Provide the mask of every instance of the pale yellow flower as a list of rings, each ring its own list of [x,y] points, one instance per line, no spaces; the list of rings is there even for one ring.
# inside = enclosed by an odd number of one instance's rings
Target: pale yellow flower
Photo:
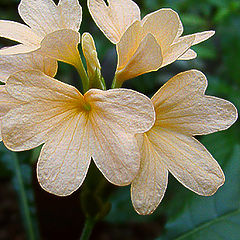
[[[39,71],[33,70],[18,72],[9,77],[5,87],[12,97],[24,103],[10,111],[2,118],[2,136],[4,144],[11,150],[20,151],[31,149],[43,144],[37,167],[37,175],[41,186],[48,192],[61,196],[69,195],[81,185],[86,175],[92,157],[98,168],[109,181],[117,185],[127,185],[133,180],[139,170],[140,162],[140,156],[135,135],[146,132],[153,126],[155,119],[155,113],[151,100],[145,96],[132,90],[122,89],[117,89],[105,91],[92,89],[83,95],[75,88],[45,75]]]
[[[68,62],[66,58],[65,52],[73,50],[67,45],[75,43],[78,44],[80,38],[78,33],[82,19],[82,10],[78,0],[60,0],[57,6],[52,0],[22,0],[19,5],[19,13],[26,25],[11,21],[0,20],[0,37],[2,37],[10,39],[20,43],[12,47],[5,48],[0,50],[0,54],[2,55],[26,53],[34,51],[42,47],[41,53],[48,56],[57,58],[56,59]],[[78,62],[78,54],[74,53],[74,59],[71,59],[70,63],[74,65],[77,60]],[[55,49],[55,46],[52,42],[54,37],[57,41],[56,45],[57,49]],[[61,51],[56,54],[60,47]],[[76,38],[78,42],[76,43]]]
[[[202,144],[192,136],[207,134],[226,129],[230,127],[237,119],[237,111],[233,104],[225,100],[210,96],[204,95],[207,85],[207,79],[200,71],[192,70],[180,74],[174,77],[170,80],[153,96],[152,101],[154,105],[156,114],[156,121],[154,127],[146,133],[138,135],[139,144],[141,149],[141,166],[138,175],[132,184],[131,189],[132,200],[134,207],[139,214],[150,214],[154,211],[161,201],[167,188],[168,171],[181,183],[186,187],[199,195],[208,196],[214,194],[221,185],[223,185],[225,179],[222,170],[216,161]]]
[[[141,20],[139,7],[131,0],[108,0],[109,5],[107,6],[103,0],[88,0],[88,4],[90,12],[97,25],[101,29],[108,39],[117,45],[118,61],[116,76],[117,85],[121,85],[126,80],[148,72],[155,71],[177,60],[187,60],[195,58],[197,55],[190,47],[203,41],[206,40],[214,34],[214,31],[208,31],[185,36],[181,37],[183,30],[183,26],[177,13],[171,9],[162,9],[147,15]]]

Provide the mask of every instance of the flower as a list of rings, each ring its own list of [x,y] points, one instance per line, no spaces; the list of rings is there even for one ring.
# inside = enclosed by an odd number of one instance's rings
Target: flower
[[[141,150],[141,166],[138,174],[131,186],[131,196],[134,207],[139,214],[150,214],[154,211],[161,201],[166,190],[169,172],[181,183],[186,187],[199,195],[208,196],[214,194],[221,185],[223,185],[225,179],[221,168],[204,146],[192,136],[199,135],[204,135],[229,128],[237,120],[237,111],[233,104],[225,100],[214,97],[204,95],[207,85],[207,79],[202,73],[196,70],[191,70],[177,75],[168,81],[152,98],[156,114],[156,121],[152,129],[146,133],[138,135],[138,139]]]
[[[103,0],[88,0],[88,6],[93,19],[109,40],[116,44],[118,56],[118,64],[115,79],[119,86],[126,80],[127,80],[148,72],[155,71],[177,60],[189,60],[195,58],[197,55],[190,47],[208,39],[214,34],[214,31],[207,31],[181,37],[183,30],[183,26],[177,13],[171,9],[161,9],[147,15],[141,20],[139,7],[131,0],[120,0],[122,1],[112,0],[108,1],[109,5],[107,6]]]
[[[20,43],[14,46],[6,48],[0,50],[0,55],[16,54],[32,52],[41,48],[41,51],[37,52],[44,55],[55,58],[62,61],[68,62],[64,53],[69,51],[69,43],[71,43],[70,47],[70,51],[72,50],[71,46],[73,43],[78,44],[80,36],[78,32],[82,19],[82,10],[78,0],[60,0],[58,6],[51,0],[22,0],[19,5],[19,13],[26,25],[11,21],[0,20],[0,37],[2,37],[10,39]],[[74,65],[78,56],[78,52],[76,56],[76,50],[74,49],[74,60],[71,59],[70,63]],[[52,42],[54,38],[57,41],[56,46]],[[74,48],[77,48],[75,44]],[[56,52],[60,49],[60,52]]]
[[[37,167],[37,174],[40,185],[48,192],[61,196],[69,195],[81,185],[86,175],[92,157],[98,168],[109,181],[117,185],[126,185],[133,181],[139,169],[140,163],[140,156],[135,135],[147,131],[153,126],[155,119],[154,109],[150,99],[143,95],[134,91],[125,89],[116,89],[105,91],[92,89],[83,95],[74,87],[58,81],[36,70],[20,71],[10,76],[6,84],[7,91],[14,98],[23,102],[16,108],[10,110],[2,119],[2,136],[4,144],[12,151],[21,151],[31,149],[43,144]]]

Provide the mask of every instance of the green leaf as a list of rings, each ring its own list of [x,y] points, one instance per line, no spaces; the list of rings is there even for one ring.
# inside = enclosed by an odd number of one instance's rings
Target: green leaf
[[[12,181],[13,187],[17,194],[19,202],[19,206],[24,225],[27,233],[28,239],[33,240],[40,239],[39,235],[37,219],[36,214],[35,202],[33,190],[32,185],[32,167],[28,160],[28,156],[30,152],[26,152],[17,154],[6,149],[2,143],[0,145],[0,166],[4,166],[5,170],[7,171],[8,175]]]
[[[215,195],[211,197],[204,197],[193,195],[185,201],[184,207],[184,211],[177,215],[173,218],[168,220],[165,228],[166,230],[165,234],[157,239],[162,240],[203,240],[234,240],[239,239],[240,233],[240,166],[239,162],[240,156],[240,145],[235,145],[231,158],[228,162],[225,169],[226,182],[223,187],[221,187]]]

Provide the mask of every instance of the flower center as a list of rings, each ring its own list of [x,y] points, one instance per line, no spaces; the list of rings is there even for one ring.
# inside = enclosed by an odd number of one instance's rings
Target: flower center
[[[85,102],[83,105],[83,109],[88,112],[91,110],[91,105],[89,103]]]

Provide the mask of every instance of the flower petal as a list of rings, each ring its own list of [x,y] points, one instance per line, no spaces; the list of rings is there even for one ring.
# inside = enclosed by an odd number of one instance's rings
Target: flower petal
[[[83,98],[79,91],[70,85],[64,83],[45,75],[41,72],[36,70],[27,70],[23,71],[20,71],[10,76],[7,82],[6,87],[8,92],[15,98],[19,100],[32,103],[31,102],[36,100],[49,101],[57,100],[61,102],[65,101],[71,103],[71,101],[79,100],[79,98]]]
[[[143,133],[151,129],[155,121],[155,112],[152,103],[150,99],[144,95],[135,91],[121,88],[122,89],[113,89],[105,91],[94,89],[89,90],[84,96],[86,101],[90,103],[92,109],[104,115],[105,120],[112,122],[119,125],[126,131],[132,134]]]
[[[186,53],[186,52],[192,45],[194,41],[195,37],[193,36],[190,37],[185,39],[185,38],[181,40],[176,43],[172,44],[164,53],[163,51],[163,62],[161,67],[163,67],[175,61],[179,58]]]
[[[29,46],[35,46],[40,44],[42,38],[40,36],[27,26],[23,24],[11,21],[4,20],[0,20],[0,37],[7,38]]]
[[[0,56],[0,81],[2,82],[6,82],[9,76],[14,73],[21,70],[32,69],[40,70],[41,71],[47,75],[54,77],[56,74],[58,65],[56,60],[41,56],[41,55],[36,52],[34,53],[23,54],[11,55],[6,55]]]
[[[167,9],[161,9],[145,16],[142,21],[145,34],[146,33],[151,33],[156,39],[158,43],[164,51],[172,44],[178,33],[180,24],[180,20],[178,14],[174,11],[171,9],[165,8]]]
[[[8,113],[11,109],[16,107],[20,102],[10,96],[6,90],[5,85],[0,85],[0,141],[2,141],[1,130],[2,127],[1,124],[2,117]]]
[[[66,104],[61,103],[61,101],[57,103],[53,103],[50,101],[43,101],[39,100],[31,103],[23,104],[18,107],[11,110],[3,117],[2,122],[2,134],[5,145],[11,150],[16,151],[22,151],[29,150],[38,146],[44,143],[49,139],[53,132],[57,131],[57,127],[61,127],[64,122],[69,119],[74,115],[74,111],[70,109],[67,109]]]
[[[211,31],[213,30],[209,31],[206,31],[193,34],[184,36],[179,38],[179,42],[180,41],[184,39],[190,38],[194,36],[195,40],[193,41],[192,45],[195,45],[207,40],[208,39],[214,35],[215,33],[215,31]]]
[[[120,41],[116,46],[118,55],[118,70],[119,70],[125,67],[126,65],[130,60],[138,48],[140,44],[144,37],[143,33],[143,29],[140,21],[136,21],[129,27],[123,35]]]
[[[20,44],[15,45],[10,47],[4,47],[0,49],[0,55],[11,55],[20,54],[24,54],[32,52],[36,50],[40,47],[40,45],[38,46],[31,46]]]
[[[188,51],[187,49],[187,53],[186,51],[182,56],[177,59],[179,60],[189,60],[193,59],[197,57],[197,54],[194,50],[190,49]]]
[[[205,147],[192,137],[164,128],[159,127],[155,127],[147,133],[150,142],[152,143],[156,151],[164,157],[160,159],[162,162],[179,182],[181,182],[184,186],[198,194],[206,196],[212,195],[216,192],[219,187],[223,185],[225,178],[221,168],[216,161],[206,149]]]
[[[78,66],[79,62],[79,56],[78,49],[77,49],[80,39],[80,35],[78,32],[71,30],[63,29],[65,30],[60,30],[49,34],[45,37],[41,43],[41,48],[39,49],[39,53],[45,56],[46,56],[71,64],[75,66]]]
[[[21,103],[23,103],[19,101],[9,95],[6,89],[5,85],[0,85],[0,110],[1,108],[0,115],[0,119],[12,108],[13,108],[19,104]]]
[[[52,137],[42,148],[37,167],[37,174],[39,183],[43,189],[53,194],[60,196],[65,196],[69,195],[78,189],[84,180],[90,163],[91,157],[90,147],[92,143],[90,142],[89,135],[91,130],[88,126],[85,114],[78,114],[64,123]]]
[[[59,15],[58,16],[61,20],[62,21],[61,24],[62,24],[61,28],[70,29],[78,32],[80,28],[82,20],[82,8],[80,5],[78,0],[60,0],[57,8],[58,8]]]
[[[154,147],[149,140],[146,134],[145,134],[141,136],[142,138],[143,144],[140,145],[141,153],[141,164],[139,172],[137,176],[132,183],[131,188],[131,197],[133,205],[135,209],[139,214],[144,215],[151,214],[157,207],[161,201],[164,196],[167,187],[168,177],[168,171],[166,167],[162,163],[161,157],[164,157],[162,153],[159,154],[154,148]]]
[[[76,114],[76,109],[80,108],[83,101],[83,96],[73,87],[46,76],[42,72],[33,70],[31,71],[21,71],[16,73],[9,78],[6,85],[7,91],[15,98],[25,102],[17,108],[10,111],[4,117],[2,127],[2,133],[5,144],[8,148],[17,151],[27,150],[38,146],[48,140],[55,131],[63,125],[65,121],[72,118]]]
[[[65,29],[71,29],[77,32],[81,23],[82,15],[82,10],[77,0],[64,0],[60,1],[58,6],[51,0],[22,0],[19,6],[19,13],[24,22],[30,26],[35,32],[39,34],[43,37],[48,34],[58,30]]]
[[[136,133],[144,132],[150,129],[154,122],[154,112],[151,104],[148,98],[143,95],[133,91],[125,89],[115,89],[113,90],[104,91],[98,90],[90,90],[85,96],[86,101],[90,103],[92,110],[89,120],[91,123],[93,131],[93,138],[91,142],[95,143],[92,150],[93,154],[93,158],[96,164],[105,177],[111,182],[117,185],[126,185],[130,183],[136,175],[140,164],[140,157],[135,136]]]
[[[155,125],[171,129],[186,134],[192,135],[207,134],[229,128],[237,119],[237,111],[233,104],[225,100],[214,97],[204,95],[207,85],[207,80],[203,73],[196,70],[191,70],[186,72],[178,74],[167,82],[154,96],[152,100],[154,104],[157,118]]]
[[[160,47],[153,36],[154,35],[148,34],[147,35],[141,42],[135,53],[123,69],[117,69],[116,76],[117,81],[121,82],[125,82],[124,81],[152,71],[157,71],[161,66],[163,60],[162,56],[162,52]],[[120,50],[118,50],[119,57],[121,55]]]
[[[115,44],[119,42],[123,34],[127,29],[134,21],[139,20],[140,22],[140,10],[136,3],[130,0],[107,0],[108,4],[108,7],[104,1],[105,0],[88,0],[88,4],[89,10],[94,20],[97,25],[110,41]]]

